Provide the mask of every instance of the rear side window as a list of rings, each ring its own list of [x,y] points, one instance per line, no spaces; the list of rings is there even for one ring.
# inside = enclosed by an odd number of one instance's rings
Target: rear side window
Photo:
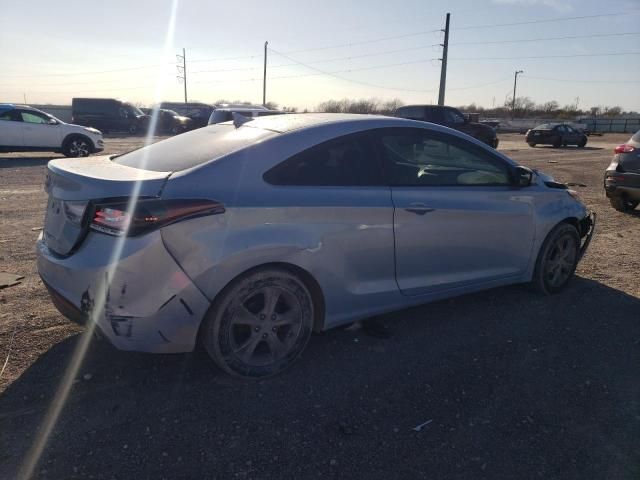
[[[256,128],[244,127],[236,128],[230,124],[216,124],[188,132],[133,151],[114,158],[115,162],[123,165],[152,171],[169,172],[184,170],[206,163],[251,145],[276,134],[273,132]]]
[[[425,107],[402,107],[397,110],[397,116],[403,118],[424,121],[425,119]]]
[[[383,173],[370,136],[365,133],[358,133],[337,138],[310,148],[291,157],[265,173],[264,178],[266,182],[275,185],[306,186],[374,186],[383,184]]]

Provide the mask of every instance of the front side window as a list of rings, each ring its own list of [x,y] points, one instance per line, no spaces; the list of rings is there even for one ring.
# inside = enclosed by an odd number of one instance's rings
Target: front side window
[[[22,111],[21,113],[22,121],[27,123],[38,124],[45,124],[49,123],[49,119],[45,116],[34,112],[30,112]]]
[[[381,185],[383,181],[382,171],[370,138],[367,134],[351,134],[315,146],[291,157],[265,173],[264,180],[274,185],[309,186],[368,186]]]
[[[459,113],[453,110],[449,109],[445,109],[444,114],[445,118],[445,122],[453,124],[463,124],[464,122],[464,117]]]
[[[421,120],[421,121],[425,120],[425,111],[424,107],[402,107],[397,110],[397,116],[403,118],[417,120]]]
[[[505,162],[476,146],[462,139],[450,135],[418,129],[391,129],[380,136],[386,172],[392,185],[399,186],[466,186],[511,185],[510,167]]]

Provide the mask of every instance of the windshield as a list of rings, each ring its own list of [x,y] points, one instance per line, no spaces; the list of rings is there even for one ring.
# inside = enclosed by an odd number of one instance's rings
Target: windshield
[[[145,115],[145,113],[139,108],[132,104],[128,102],[126,102],[125,105],[130,108],[133,113],[137,116]]]

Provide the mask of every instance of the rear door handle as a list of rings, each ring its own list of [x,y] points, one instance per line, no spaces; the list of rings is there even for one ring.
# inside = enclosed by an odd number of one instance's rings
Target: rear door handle
[[[407,212],[414,213],[421,216],[429,212],[431,212],[435,210],[435,209],[427,206],[427,205],[420,203],[411,203],[408,208],[404,208]]]

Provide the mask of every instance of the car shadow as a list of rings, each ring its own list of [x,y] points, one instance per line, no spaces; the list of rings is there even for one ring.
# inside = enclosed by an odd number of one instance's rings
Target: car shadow
[[[571,478],[620,478],[637,466],[638,454],[629,441],[637,435],[640,350],[640,299],[591,280],[577,277],[563,294],[543,297],[523,286],[501,288],[395,312],[377,318],[392,328],[392,339],[374,339],[357,330],[336,329],[314,336],[300,361],[289,370],[273,378],[254,381],[233,378],[217,370],[202,352],[180,355],[151,355],[117,351],[102,341],[92,342],[36,472],[46,478],[204,478],[284,478],[335,477],[337,467],[351,478],[527,478],[534,469],[542,477]],[[79,337],[71,337],[58,344],[37,359],[0,397],[0,478],[14,478],[55,393]]]
[[[542,149],[549,149],[557,151],[563,151],[570,150],[583,151],[604,150],[606,147],[599,147],[589,146],[581,147],[571,146],[559,147],[557,148],[550,145],[536,145],[536,147],[531,147],[529,148]]]
[[[57,156],[45,157],[0,157],[0,168],[16,168],[38,166],[43,166],[47,164],[50,160],[57,158],[64,158]]]

